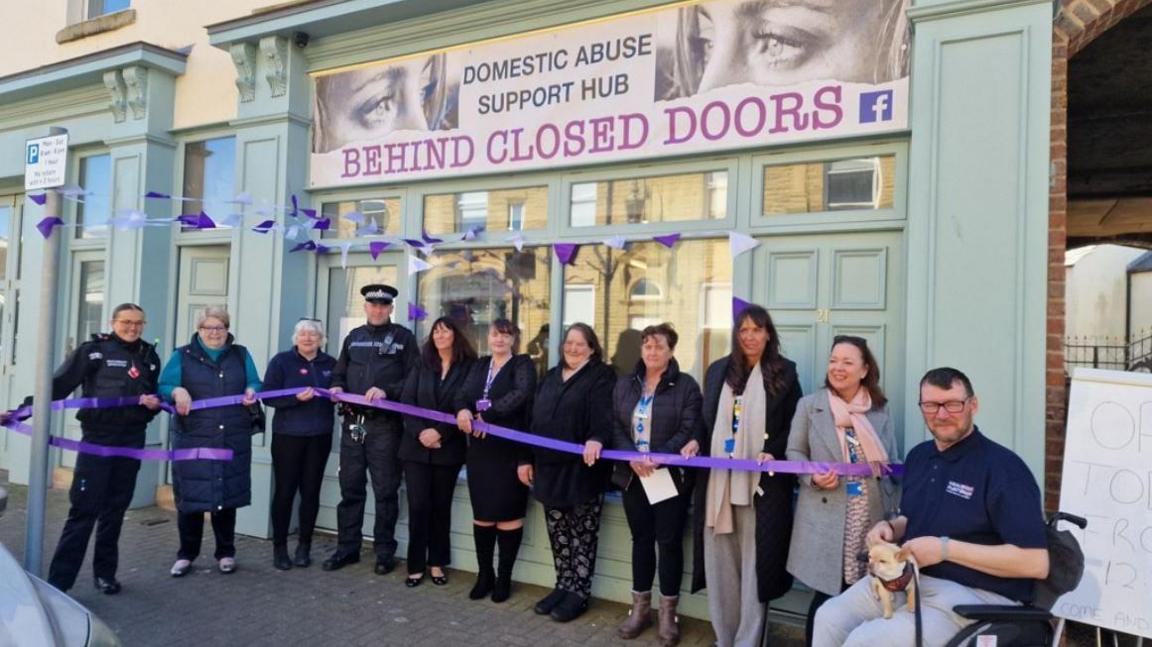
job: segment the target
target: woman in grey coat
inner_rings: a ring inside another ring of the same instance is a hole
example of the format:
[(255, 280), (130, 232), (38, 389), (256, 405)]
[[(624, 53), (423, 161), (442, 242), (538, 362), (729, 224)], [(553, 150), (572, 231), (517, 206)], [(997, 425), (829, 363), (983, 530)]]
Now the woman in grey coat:
[(884, 476), (881, 466), (897, 457), (894, 428), (886, 407), (886, 399), (879, 385), (879, 367), (865, 340), (855, 336), (836, 336), (830, 353), (824, 388), (800, 399), (792, 422), (787, 451), (788, 460), (836, 463), (870, 463), (874, 477), (840, 477), (834, 472), (801, 476), (787, 569), (791, 574), (815, 591), (808, 615), (807, 640), (811, 645), (812, 619), (821, 604), (865, 575), (866, 563), (857, 559), (857, 554), (866, 548), (864, 540), (867, 531), (887, 514), (899, 499), (894, 479)]

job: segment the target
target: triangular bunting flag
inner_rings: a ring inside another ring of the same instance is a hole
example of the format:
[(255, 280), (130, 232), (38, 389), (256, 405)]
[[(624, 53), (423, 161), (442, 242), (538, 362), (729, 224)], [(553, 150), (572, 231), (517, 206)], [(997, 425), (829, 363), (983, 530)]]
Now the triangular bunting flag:
[(557, 243), (552, 245), (558, 260), (559, 260), (562, 265), (568, 265), (573, 261), (577, 252), (579, 245), (571, 243)]
[(760, 243), (750, 236), (730, 230), (729, 235), (731, 257), (734, 259), (741, 254), (757, 247)]

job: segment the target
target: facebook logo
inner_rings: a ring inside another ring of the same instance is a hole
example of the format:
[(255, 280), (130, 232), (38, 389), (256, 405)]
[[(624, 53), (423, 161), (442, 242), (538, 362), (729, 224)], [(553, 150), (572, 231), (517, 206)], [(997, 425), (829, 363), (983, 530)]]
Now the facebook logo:
[(39, 160), (39, 144), (30, 144), (27, 149), (27, 164), (37, 164)]
[(893, 93), (891, 89), (873, 92), (865, 92), (860, 94), (860, 102), (859, 123), (872, 123), (892, 120), (893, 108)]

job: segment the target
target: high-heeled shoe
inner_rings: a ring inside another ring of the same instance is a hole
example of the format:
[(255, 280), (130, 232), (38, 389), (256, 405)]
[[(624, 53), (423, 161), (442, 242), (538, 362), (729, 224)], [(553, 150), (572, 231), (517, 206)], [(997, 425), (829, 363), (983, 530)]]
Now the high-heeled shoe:
[(420, 585), (423, 581), (425, 577), (424, 572), (416, 576), (410, 575), (405, 579), (405, 586), (409, 588), (414, 588)]
[(437, 586), (446, 586), (448, 583), (448, 576), (447, 571), (441, 568), (441, 575), (438, 576), (434, 574), (431, 574), (431, 579), (433, 584)]

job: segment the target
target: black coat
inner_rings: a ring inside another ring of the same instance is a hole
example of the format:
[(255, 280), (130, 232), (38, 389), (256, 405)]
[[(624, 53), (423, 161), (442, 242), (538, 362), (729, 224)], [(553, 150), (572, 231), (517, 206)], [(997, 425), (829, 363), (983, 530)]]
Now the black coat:
[[(681, 373), (677, 361), (673, 359), (658, 383), (649, 412), (649, 442), (652, 453), (676, 454), (691, 440), (702, 442), (704, 427), (702, 416), (702, 396), (700, 387), (691, 375)], [(633, 374), (618, 378), (613, 395), (614, 433), (612, 447), (619, 450), (636, 451), (632, 427), (633, 414), (643, 392), (646, 369), (643, 362), (639, 362)], [(612, 481), (623, 490), (627, 488), (634, 474), (629, 464), (614, 460)], [(682, 478), (675, 478), (682, 495), (690, 489), (691, 483)], [(684, 470), (672, 467), (674, 477), (681, 477)]]
[[(793, 517), (793, 499), (796, 480), (793, 475), (779, 474), (771, 476), (765, 471), (760, 478), (760, 494), (755, 498), (756, 520), (756, 568), (759, 598), (763, 603), (779, 597), (791, 589), (792, 577), (786, 570)], [(764, 432), (766, 436), (762, 451), (772, 454), (778, 460), (785, 460), (792, 417), (802, 393), (794, 363), (785, 359), (783, 368), (785, 389), (773, 396), (769, 390)], [(706, 373), (703, 399), (704, 435), (701, 445), (701, 455), (709, 455), (722, 390), (731, 355), (712, 363)], [(706, 588), (703, 538), (706, 503), (706, 476), (702, 475), (700, 486), (696, 488), (694, 500), (694, 556), (692, 593)], [(764, 375), (766, 392), (770, 375)]]
[[(475, 416), (479, 414), (485, 422), (521, 431), (528, 431), (537, 384), (535, 367), (530, 356), (522, 354), (512, 357), (495, 376), (489, 390), (488, 398), (491, 402), (490, 409), (481, 413), (476, 410), (476, 401), (482, 398), (491, 357), (484, 357), (473, 364), (462, 388), (458, 392), (455, 405), (456, 411), (467, 409)], [(472, 437), (468, 441), (469, 462), (476, 458), (483, 458), (495, 454), (513, 454), (524, 464), (532, 462), (532, 451), (530, 446), (488, 435), (483, 438)]]
[[(597, 359), (592, 359), (566, 381), (562, 377), (562, 366), (556, 366), (547, 373), (539, 385), (533, 407), (531, 433), (540, 436), (580, 444), (594, 440), (609, 446), (612, 433), (612, 391), (617, 377), (612, 367)], [(534, 447), (535, 470), (534, 497), (547, 506), (564, 507), (587, 502), (601, 494), (607, 485), (608, 461), (599, 461), (592, 467), (585, 466), (581, 455)]]
[[(405, 415), (403, 432), (398, 453), (400, 460), (436, 465), (455, 466), (464, 464), (467, 448), (466, 436), (455, 424), (441, 423), (415, 416)], [(455, 415), (457, 393), (463, 385), (473, 361), (465, 360), (460, 362), (453, 362), (446, 376), (442, 380), (439, 366), (432, 368), (421, 362), (410, 374), (405, 384), (401, 398), (403, 403)], [(435, 428), (441, 434), (441, 448), (428, 450), (418, 439), (420, 433), (427, 428)]]

